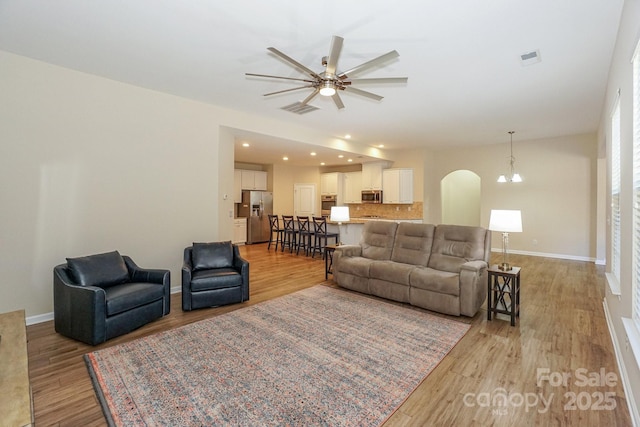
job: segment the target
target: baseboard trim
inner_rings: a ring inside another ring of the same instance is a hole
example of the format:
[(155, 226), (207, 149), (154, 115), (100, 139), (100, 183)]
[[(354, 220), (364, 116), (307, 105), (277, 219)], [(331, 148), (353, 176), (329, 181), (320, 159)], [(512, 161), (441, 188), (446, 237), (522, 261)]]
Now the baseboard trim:
[(604, 297), (603, 302), (604, 313), (607, 325), (611, 337), (615, 355), (619, 370), (622, 378), (623, 386), (630, 415), (631, 420), (634, 427), (640, 426), (640, 414), (636, 405), (632, 390), (629, 381), (624, 360), (621, 356), (621, 350), (618, 343), (619, 343), (612, 323), (610, 314), (606, 300)]
[[(54, 320), (54, 312), (51, 312), (38, 315), (26, 317), (25, 322), (27, 326), (44, 322)], [(181, 293), (181, 286), (171, 287), (170, 294)]]
[[(509, 253), (512, 254), (551, 258), (562, 259), (590, 262), (596, 262), (596, 258), (564, 254), (560, 254), (537, 252), (514, 250), (509, 249)], [(492, 248), (491, 251), (501, 253), (503, 249), (499, 248)]]

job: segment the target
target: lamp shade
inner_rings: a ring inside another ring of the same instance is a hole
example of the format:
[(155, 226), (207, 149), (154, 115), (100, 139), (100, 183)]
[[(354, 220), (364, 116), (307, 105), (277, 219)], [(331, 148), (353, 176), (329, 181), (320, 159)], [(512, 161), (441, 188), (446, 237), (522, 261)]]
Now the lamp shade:
[(493, 231), (504, 232), (522, 232), (521, 210), (491, 210), (489, 229)]
[(335, 207), (331, 207), (331, 209), (330, 220), (336, 222), (343, 222), (348, 221), (350, 220), (349, 211), (349, 207), (347, 206), (333, 206)]

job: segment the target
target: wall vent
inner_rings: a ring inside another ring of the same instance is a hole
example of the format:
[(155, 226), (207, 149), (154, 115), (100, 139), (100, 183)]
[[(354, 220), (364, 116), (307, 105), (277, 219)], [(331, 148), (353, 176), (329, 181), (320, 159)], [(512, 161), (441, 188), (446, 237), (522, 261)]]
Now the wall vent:
[(520, 55), (521, 65), (526, 66), (541, 62), (541, 59), (539, 50), (535, 50)]
[(320, 108), (307, 104), (302, 104), (301, 102), (297, 102), (283, 107), (281, 109), (297, 114), (304, 114), (318, 109)]

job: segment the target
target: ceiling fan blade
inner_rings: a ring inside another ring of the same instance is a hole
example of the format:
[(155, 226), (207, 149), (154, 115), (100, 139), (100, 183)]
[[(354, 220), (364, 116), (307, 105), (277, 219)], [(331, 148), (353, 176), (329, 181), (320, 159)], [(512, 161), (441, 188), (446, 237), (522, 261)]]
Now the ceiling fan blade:
[(334, 75), (336, 72), (338, 60), (340, 55), (343, 44), (344, 38), (337, 36), (333, 36), (328, 57), (327, 59), (326, 72), (327, 74)]
[(313, 78), (320, 79), (320, 76), (313, 71), (282, 52), (277, 49), (273, 47), (266, 48), (281, 58), (285, 60), (295, 67), (299, 69), (312, 76)]
[(349, 75), (356, 74), (370, 68), (394, 58), (398, 57), (399, 55), (398, 51), (393, 50), (385, 54), (366, 62), (355, 67), (351, 69), (341, 73), (338, 77), (342, 79), (346, 78)]
[(309, 96), (302, 101), (301, 101), (300, 105), (305, 105), (309, 102), (319, 93), (320, 89), (318, 88), (316, 88)]
[(343, 109), (344, 107), (344, 105), (339, 95), (338, 96), (338, 92), (336, 92), (333, 96), (332, 94), (332, 98), (338, 109)]
[(354, 94), (360, 95), (369, 98), (376, 100), (382, 100), (383, 98), (382, 96), (358, 89), (351, 86), (346, 86), (344, 90)]
[(269, 75), (250, 73), (246, 73), (244, 74), (248, 76), (261, 77), (279, 79), (290, 80), (301, 81), (311, 83), (315, 82), (313, 80), (294, 78), (286, 77)]
[(302, 89), (314, 87), (314, 85), (305, 85), (307, 86), (302, 86), (294, 88), (288, 89), (283, 90), (269, 93), (262, 95), (264, 96), (268, 96), (283, 93), (289, 92)]
[(374, 84), (397, 83), (407, 83), (408, 79), (407, 77), (399, 77), (395, 78), (376, 78), (350, 79), (349, 82), (355, 84)]

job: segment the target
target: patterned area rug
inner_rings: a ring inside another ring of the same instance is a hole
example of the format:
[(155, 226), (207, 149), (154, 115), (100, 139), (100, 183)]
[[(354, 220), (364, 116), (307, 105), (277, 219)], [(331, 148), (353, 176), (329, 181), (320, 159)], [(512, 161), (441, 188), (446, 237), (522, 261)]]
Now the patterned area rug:
[(342, 290), (319, 285), (292, 294), (172, 330), (87, 354), (85, 359), (109, 424), (119, 426), (202, 426), (225, 425), (260, 426), (269, 425), (309, 426), (313, 425), (362, 426), (380, 425), (391, 415), (466, 333), (469, 325)]

